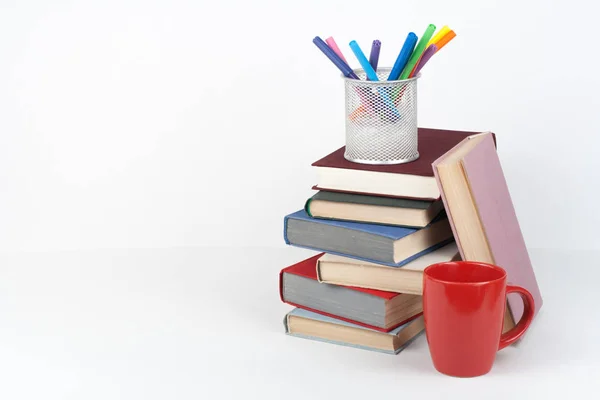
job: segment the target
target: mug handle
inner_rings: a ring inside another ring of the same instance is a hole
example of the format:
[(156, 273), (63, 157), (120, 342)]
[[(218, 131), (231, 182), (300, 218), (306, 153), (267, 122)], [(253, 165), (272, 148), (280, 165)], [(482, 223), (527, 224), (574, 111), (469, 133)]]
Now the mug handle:
[(499, 349), (500, 350), (512, 344), (522, 336), (528, 328), (532, 321), (534, 313), (534, 299), (530, 292), (519, 286), (507, 285), (506, 290), (506, 294), (513, 293), (518, 293), (521, 297), (524, 303), (524, 309), (522, 317), (516, 326), (509, 331), (501, 335)]

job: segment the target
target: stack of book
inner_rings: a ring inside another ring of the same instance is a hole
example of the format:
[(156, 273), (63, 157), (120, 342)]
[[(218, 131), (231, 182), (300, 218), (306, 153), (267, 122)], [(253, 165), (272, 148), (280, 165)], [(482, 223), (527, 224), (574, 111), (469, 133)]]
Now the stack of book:
[[(343, 147), (312, 164), (318, 178), (315, 194), (306, 201), (304, 208), (286, 216), (284, 220), (284, 239), (287, 244), (315, 250), (316, 255), (280, 271), (280, 295), (282, 301), (296, 307), (284, 317), (285, 333), (299, 337), (394, 354), (398, 353), (424, 330), (422, 311), (422, 271), (430, 264), (462, 259), (494, 263), (506, 269), (510, 283), (523, 286), (532, 292), (536, 301), (536, 314), (541, 306), (541, 298), (496, 152), (496, 139), (493, 133), (462, 132), (419, 128), (419, 159), (410, 163), (395, 165), (372, 165), (353, 163), (345, 159)], [(523, 312), (521, 300), (512, 301), (509, 297), (504, 330), (510, 329)]]

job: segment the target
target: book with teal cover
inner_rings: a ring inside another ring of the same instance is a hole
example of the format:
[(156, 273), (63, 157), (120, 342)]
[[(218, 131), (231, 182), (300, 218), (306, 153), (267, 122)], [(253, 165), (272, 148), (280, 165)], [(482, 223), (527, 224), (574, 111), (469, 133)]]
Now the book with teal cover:
[[(310, 217), (304, 209), (288, 215), (284, 219), (284, 239), (286, 244), (310, 249), (395, 267), (400, 267), (423, 255), (454, 241), (451, 229), (448, 223), (446, 214), (442, 213), (430, 224), (423, 228), (414, 228), (336, 220), (319, 219)], [(419, 235), (422, 239), (416, 244), (407, 242), (405, 247), (401, 241), (411, 235)]]
[(310, 213), (310, 203), (315, 200), (321, 200), (333, 202), (379, 206), (392, 207), (397, 208), (426, 209), (434, 203), (433, 201), (408, 199), (402, 198), (385, 197), (351, 193), (319, 191), (305, 202), (305, 211), (312, 217)]
[[(284, 321), (285, 331), (287, 335), (328, 343), (389, 354), (398, 354), (420, 335), (424, 332), (423, 325), (423, 316), (408, 322), (387, 333), (382, 332), (323, 315), (299, 308), (295, 308), (285, 316)], [(407, 336), (399, 346), (393, 350), (388, 350), (361, 344), (345, 342), (340, 340), (329, 339), (312, 335), (306, 335), (294, 332), (290, 332), (289, 319), (294, 316), (317, 321), (358, 329), (382, 335), (398, 336), (405, 330), (410, 329), (415, 332)]]

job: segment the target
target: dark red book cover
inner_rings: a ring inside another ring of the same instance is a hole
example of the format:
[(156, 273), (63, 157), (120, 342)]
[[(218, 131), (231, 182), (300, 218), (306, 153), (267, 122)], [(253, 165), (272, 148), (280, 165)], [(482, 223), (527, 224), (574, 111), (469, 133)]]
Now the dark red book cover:
[[(409, 321), (421, 315), (420, 313), (387, 329), (370, 325), (345, 318), (317, 310), (301, 305), (285, 301), (283, 294), (283, 274), (286, 273), (300, 276), (317, 281), (317, 270), (316, 272), (317, 260), (325, 253), (321, 253), (316, 255), (291, 266), (285, 268), (280, 271), (279, 278), (279, 292), (281, 301), (290, 305), (348, 322), (362, 326), (382, 332), (388, 332)], [(362, 292), (374, 296), (389, 300), (397, 296), (403, 296), (403, 294), (370, 289), (346, 286), (339, 286), (351, 290)], [(327, 285), (325, 282), (319, 284)]]
[(360, 170), (422, 176), (434, 178), (432, 163), (468, 136), (482, 132), (455, 131), (425, 128), (418, 128), (418, 144), (419, 158), (415, 161), (403, 164), (389, 165), (373, 165), (350, 162), (344, 158), (345, 146), (339, 149), (312, 164), (312, 166)]

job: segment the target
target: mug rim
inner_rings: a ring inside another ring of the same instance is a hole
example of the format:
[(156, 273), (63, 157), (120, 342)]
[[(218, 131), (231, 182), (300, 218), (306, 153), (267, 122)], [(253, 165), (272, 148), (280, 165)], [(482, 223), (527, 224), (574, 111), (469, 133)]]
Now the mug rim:
[[(489, 284), (503, 280), (507, 278), (507, 274), (506, 270), (494, 264), (476, 261), (463, 261), (449, 261), (441, 262), (430, 265), (423, 270), (424, 277), (432, 281), (433, 281), (445, 284), (466, 285), (482, 285)], [(502, 274), (501, 276), (495, 279), (486, 280), (477, 282), (463, 282), (436, 278), (427, 272), (437, 267), (449, 265), (455, 265), (457, 264), (476, 265), (494, 270)]]

